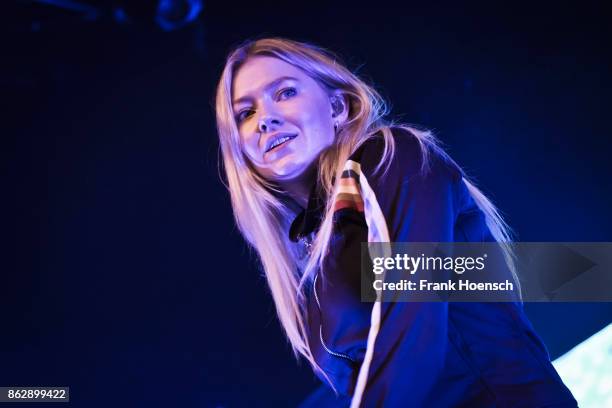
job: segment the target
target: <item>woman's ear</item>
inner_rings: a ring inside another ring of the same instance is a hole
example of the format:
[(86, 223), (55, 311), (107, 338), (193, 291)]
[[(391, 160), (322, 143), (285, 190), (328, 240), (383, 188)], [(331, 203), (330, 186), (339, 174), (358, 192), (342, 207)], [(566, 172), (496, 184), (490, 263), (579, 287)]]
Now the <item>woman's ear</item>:
[(346, 96), (340, 91), (334, 91), (330, 96), (330, 100), (332, 117), (334, 124), (338, 123), (338, 126), (342, 126), (344, 122), (348, 119), (349, 110)]

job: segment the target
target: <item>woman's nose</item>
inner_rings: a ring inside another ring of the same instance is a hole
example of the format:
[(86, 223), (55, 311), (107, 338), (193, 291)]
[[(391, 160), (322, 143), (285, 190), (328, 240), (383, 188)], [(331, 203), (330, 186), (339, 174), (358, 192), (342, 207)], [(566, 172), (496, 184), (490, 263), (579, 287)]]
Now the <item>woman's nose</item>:
[(262, 116), (259, 121), (258, 126), (259, 131), (262, 132), (266, 132), (270, 131), (279, 126), (281, 122), (278, 118), (270, 116)]

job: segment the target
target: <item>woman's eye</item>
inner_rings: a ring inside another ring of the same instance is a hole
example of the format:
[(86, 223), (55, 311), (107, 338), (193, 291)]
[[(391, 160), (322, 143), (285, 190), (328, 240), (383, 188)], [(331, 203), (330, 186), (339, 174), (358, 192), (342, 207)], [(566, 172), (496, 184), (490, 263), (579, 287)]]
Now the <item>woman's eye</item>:
[(239, 123), (246, 119), (250, 114), (252, 111), (253, 110), (248, 109), (240, 112), (237, 116), (237, 122)]
[(291, 87), (287, 88), (285, 88), (280, 91), (278, 95), (279, 95), (279, 99), (286, 99), (286, 98), (294, 96), (297, 92), (295, 88)]

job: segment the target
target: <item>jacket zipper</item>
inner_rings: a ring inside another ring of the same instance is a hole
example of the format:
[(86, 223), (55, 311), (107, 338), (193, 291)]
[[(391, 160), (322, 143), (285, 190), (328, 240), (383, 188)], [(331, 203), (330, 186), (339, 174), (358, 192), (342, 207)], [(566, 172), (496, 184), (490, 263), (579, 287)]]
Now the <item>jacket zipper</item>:
[(320, 301), (319, 300), (316, 289), (316, 284), (318, 276), (318, 272), (317, 272), (313, 281), (313, 291), (315, 298), (320, 314), (320, 318), (319, 333), (320, 341), (322, 345), (326, 352), (333, 356), (346, 359), (354, 363), (356, 361), (347, 354), (337, 352), (330, 349), (326, 344), (323, 338), (322, 327), (321, 316), (322, 318)]

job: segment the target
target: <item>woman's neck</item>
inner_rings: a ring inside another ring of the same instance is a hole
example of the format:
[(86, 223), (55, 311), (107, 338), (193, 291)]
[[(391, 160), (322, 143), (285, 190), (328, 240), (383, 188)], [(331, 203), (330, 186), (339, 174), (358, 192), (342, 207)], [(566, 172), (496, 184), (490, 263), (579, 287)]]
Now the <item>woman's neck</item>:
[(293, 180), (282, 183), (282, 187), (286, 192), (290, 198), (289, 202), (294, 201), (288, 205), (291, 207), (297, 205), (303, 209), (307, 208), (313, 185), (316, 183), (317, 173), (317, 167), (315, 164), (297, 178)]

